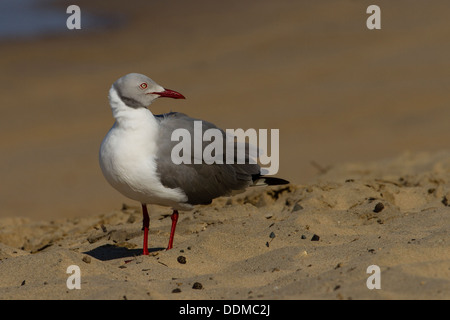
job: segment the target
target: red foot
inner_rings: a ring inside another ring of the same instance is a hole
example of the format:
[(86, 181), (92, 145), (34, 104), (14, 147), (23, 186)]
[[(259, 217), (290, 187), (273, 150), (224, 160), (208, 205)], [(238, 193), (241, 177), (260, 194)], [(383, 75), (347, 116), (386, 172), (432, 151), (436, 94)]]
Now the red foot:
[(173, 242), (176, 226), (178, 219), (179, 214), (177, 210), (174, 210), (171, 216), (172, 224), (171, 228), (171, 232), (169, 241), (168, 246), (166, 250), (169, 250), (173, 248)]
[(142, 204), (143, 218), (143, 228), (144, 232), (143, 249), (143, 255), (149, 255), (148, 246), (148, 241), (149, 221), (149, 217), (147, 209), (146, 204)]

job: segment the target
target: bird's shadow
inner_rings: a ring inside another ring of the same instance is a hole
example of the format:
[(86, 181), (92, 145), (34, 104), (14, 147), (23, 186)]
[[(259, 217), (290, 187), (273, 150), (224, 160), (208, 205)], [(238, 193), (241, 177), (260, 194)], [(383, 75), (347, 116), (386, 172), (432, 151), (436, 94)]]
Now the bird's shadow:
[[(142, 255), (142, 249), (131, 249), (110, 244), (105, 244), (89, 251), (83, 252), (83, 253), (88, 255), (98, 260), (105, 261), (123, 258), (134, 257)], [(149, 248), (149, 253), (164, 250), (164, 248), (160, 247), (154, 248)]]

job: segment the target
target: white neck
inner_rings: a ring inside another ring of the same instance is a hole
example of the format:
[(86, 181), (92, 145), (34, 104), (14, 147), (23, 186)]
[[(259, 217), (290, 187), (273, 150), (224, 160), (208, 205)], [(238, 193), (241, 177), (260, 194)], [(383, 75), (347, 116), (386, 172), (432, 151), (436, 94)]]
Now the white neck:
[(178, 203), (187, 201), (187, 197), (180, 188), (167, 188), (162, 185), (157, 172), (157, 165), (155, 159), (158, 153), (159, 122), (147, 108), (135, 108), (127, 106), (120, 98), (116, 90), (112, 87), (109, 92), (109, 99), (114, 118), (117, 120), (103, 141), (100, 150), (100, 165), (105, 176), (112, 186), (129, 198), (145, 203), (153, 203), (168, 206), (178, 206)]
[(109, 92), (109, 96), (108, 96), (112, 112), (117, 124), (126, 127), (131, 126), (135, 127), (141, 123), (147, 126), (157, 127), (158, 123), (149, 109), (145, 108), (135, 108), (127, 106), (120, 98), (114, 86), (112, 86)]

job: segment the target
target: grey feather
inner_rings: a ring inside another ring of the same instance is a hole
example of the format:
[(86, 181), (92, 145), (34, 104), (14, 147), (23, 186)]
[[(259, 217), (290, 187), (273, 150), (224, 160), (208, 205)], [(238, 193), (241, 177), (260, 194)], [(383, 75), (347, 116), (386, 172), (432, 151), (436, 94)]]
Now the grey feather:
[[(202, 121), (202, 137), (204, 131), (211, 128), (218, 128), (212, 123), (198, 119), (191, 118), (182, 113), (171, 112), (163, 115), (156, 115), (155, 118), (159, 121), (160, 125), (159, 135), (157, 143), (159, 148), (156, 161), (157, 167), (157, 172), (163, 185), (170, 188), (181, 188), (187, 195), (189, 204), (208, 204), (216, 197), (234, 194), (237, 191), (244, 191), (245, 188), (253, 184), (253, 177), (260, 177), (260, 168), (258, 164), (249, 163), (248, 153), (246, 153), (246, 160), (245, 164), (225, 164), (227, 163), (219, 164), (215, 163), (211, 164), (194, 164), (194, 151), (191, 152), (191, 164), (174, 164), (171, 159), (171, 152), (175, 145), (179, 143), (178, 141), (171, 141), (172, 132), (176, 129), (183, 128), (189, 131), (192, 137), (194, 137), (194, 121)], [(226, 154), (225, 145), (225, 132), (221, 130), (223, 134), (224, 158)], [(202, 151), (211, 141), (202, 142)]]

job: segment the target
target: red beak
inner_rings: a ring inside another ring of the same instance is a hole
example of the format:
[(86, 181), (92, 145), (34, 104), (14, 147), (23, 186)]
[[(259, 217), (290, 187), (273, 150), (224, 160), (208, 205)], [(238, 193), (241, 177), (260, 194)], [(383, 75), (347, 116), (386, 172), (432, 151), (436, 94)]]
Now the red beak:
[(178, 99), (186, 99), (183, 95), (173, 90), (167, 89), (163, 90), (165, 91), (159, 92), (152, 92), (152, 94), (156, 94), (160, 96), (160, 97), (164, 97)]

